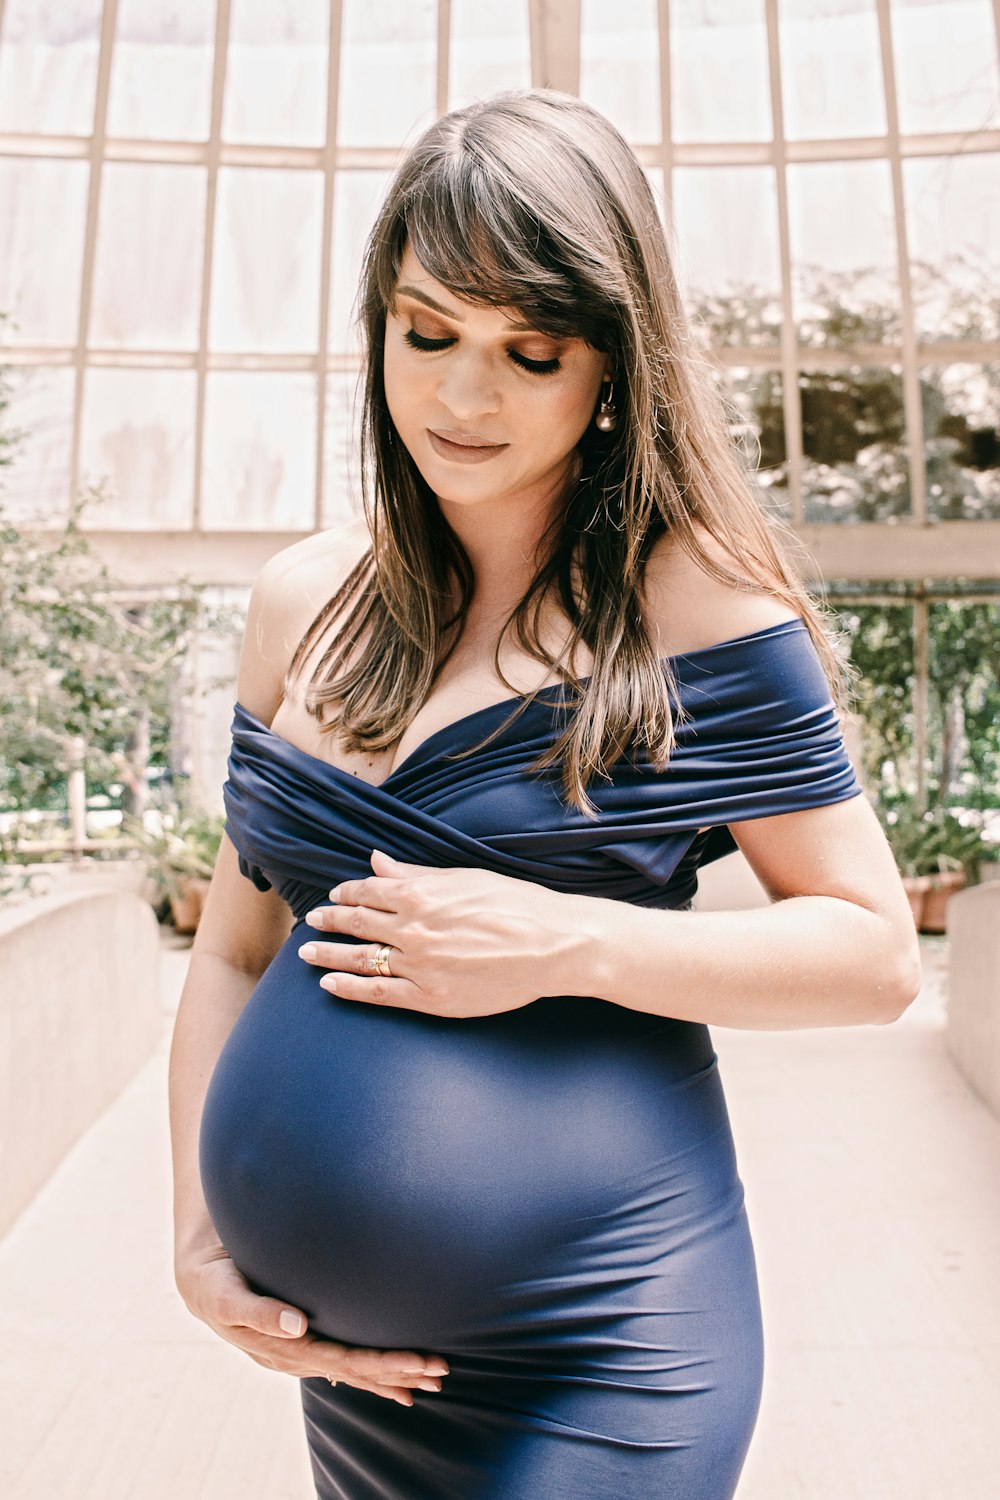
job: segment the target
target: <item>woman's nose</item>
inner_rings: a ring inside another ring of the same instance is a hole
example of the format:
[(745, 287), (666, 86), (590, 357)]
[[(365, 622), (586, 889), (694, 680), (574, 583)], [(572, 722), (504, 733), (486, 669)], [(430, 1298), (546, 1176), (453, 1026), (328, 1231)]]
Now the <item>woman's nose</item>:
[(438, 388), (438, 398), (457, 420), (468, 422), (480, 416), (495, 413), (500, 406), (500, 395), (496, 378), (490, 362), (475, 356), (450, 360), (448, 369), (443, 373)]

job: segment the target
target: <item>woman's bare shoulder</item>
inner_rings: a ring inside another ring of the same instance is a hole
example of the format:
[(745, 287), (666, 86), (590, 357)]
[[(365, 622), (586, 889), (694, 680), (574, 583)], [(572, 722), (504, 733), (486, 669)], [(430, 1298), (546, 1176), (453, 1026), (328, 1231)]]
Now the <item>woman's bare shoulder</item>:
[(268, 724), (281, 700), (284, 679), (297, 646), (324, 605), (334, 595), (369, 547), (370, 537), (363, 523), (354, 523), (318, 533), (277, 552), (261, 569), (251, 595), (239, 672), (238, 693), (240, 703)]
[[(651, 555), (646, 574), (646, 619), (659, 656), (670, 656), (700, 649), (797, 618), (797, 611), (780, 598), (765, 589), (753, 590), (720, 580), (673, 537), (664, 537)], [(733, 568), (733, 561), (707, 532), (699, 528), (696, 534), (700, 547), (723, 567)]]

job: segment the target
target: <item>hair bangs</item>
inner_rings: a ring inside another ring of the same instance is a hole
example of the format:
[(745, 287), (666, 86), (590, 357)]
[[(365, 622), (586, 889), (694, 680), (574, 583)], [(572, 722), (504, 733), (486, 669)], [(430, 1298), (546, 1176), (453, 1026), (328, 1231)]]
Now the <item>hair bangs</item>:
[(533, 327), (556, 337), (582, 337), (593, 347), (607, 352), (616, 346), (620, 332), (620, 315), (594, 274), (572, 250), (558, 223), (546, 223), (507, 180), (496, 180), (486, 164), (461, 148), (428, 162), (402, 206), (406, 234), (416, 256), (427, 273), (459, 299), (517, 311)]

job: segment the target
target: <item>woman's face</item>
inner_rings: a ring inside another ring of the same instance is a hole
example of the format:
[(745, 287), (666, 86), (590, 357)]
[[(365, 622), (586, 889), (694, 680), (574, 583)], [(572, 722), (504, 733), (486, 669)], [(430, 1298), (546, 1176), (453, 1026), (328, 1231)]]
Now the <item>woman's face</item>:
[(523, 499), (540, 503), (561, 498), (570, 479), (577, 445), (593, 418), (609, 358), (577, 338), (556, 338), (529, 328), (517, 312), (462, 301), (429, 276), (407, 244), (401, 263), (394, 306), (388, 310), (384, 353), (384, 380), (388, 408), (396, 430), (424, 479), (442, 503), (464, 506), (486, 501)]

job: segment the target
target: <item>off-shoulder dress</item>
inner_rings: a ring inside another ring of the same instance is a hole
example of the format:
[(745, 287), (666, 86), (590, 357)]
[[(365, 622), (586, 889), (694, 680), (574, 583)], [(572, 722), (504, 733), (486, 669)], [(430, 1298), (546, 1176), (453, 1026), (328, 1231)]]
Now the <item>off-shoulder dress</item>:
[[(508, 724), (516, 699), (481, 709), (432, 735), (375, 787), (289, 744), (237, 705), (226, 794), (228, 829), (246, 876), (288, 901), (297, 924), (249, 998), (214, 1071), (201, 1124), (201, 1169), (209, 1210), (223, 1242), (254, 1287), (304, 1308), (316, 1332), (351, 1344), (439, 1352), (451, 1365), (441, 1393), (418, 1393), (411, 1409), (344, 1385), (301, 1382), (317, 1495), (327, 1500), (724, 1500), (733, 1495), (757, 1414), (762, 1371), (761, 1323), (753, 1253), (721, 1084), (708, 1028), (581, 996), (547, 996), (505, 1015), (457, 1022), (330, 997), (296, 952), (306, 934), (299, 923), (336, 882), (369, 874), (373, 846), (415, 864), (487, 868), (557, 889), (675, 910), (691, 905), (699, 866), (735, 848), (728, 823), (834, 803), (860, 794), (824, 675), (806, 626), (797, 618), (670, 659), (688, 717), (666, 770), (630, 756), (589, 789), (599, 815), (591, 821), (561, 800), (558, 772), (529, 772), (572, 708), (566, 688), (544, 689)], [(453, 757), (496, 731), (488, 744), (466, 759)]]

